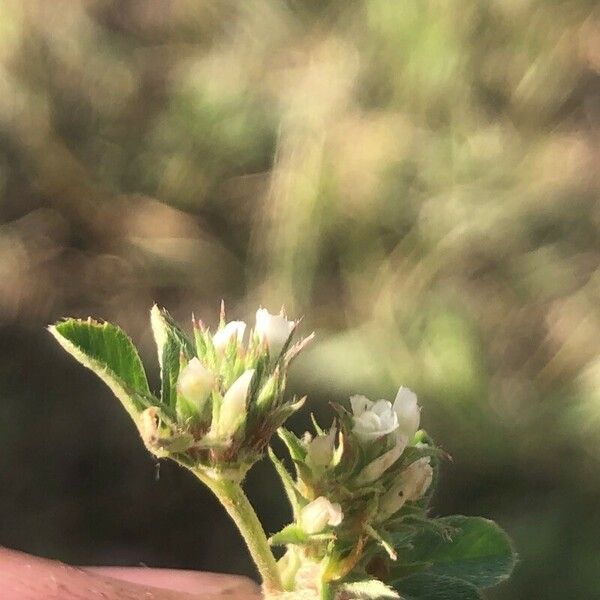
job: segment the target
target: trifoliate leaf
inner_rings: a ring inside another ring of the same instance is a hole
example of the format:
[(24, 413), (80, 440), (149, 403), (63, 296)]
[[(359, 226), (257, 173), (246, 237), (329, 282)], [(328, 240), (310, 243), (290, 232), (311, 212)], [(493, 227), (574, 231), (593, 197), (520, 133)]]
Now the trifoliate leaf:
[(76, 358), (80, 363), (94, 372), (105, 382), (121, 402), (134, 421), (139, 425), (140, 413), (157, 402), (152, 398), (143, 365), (136, 349), (129, 337), (118, 327), (109, 323), (102, 323), (91, 320), (68, 319), (49, 327), (50, 332), (64, 349)]

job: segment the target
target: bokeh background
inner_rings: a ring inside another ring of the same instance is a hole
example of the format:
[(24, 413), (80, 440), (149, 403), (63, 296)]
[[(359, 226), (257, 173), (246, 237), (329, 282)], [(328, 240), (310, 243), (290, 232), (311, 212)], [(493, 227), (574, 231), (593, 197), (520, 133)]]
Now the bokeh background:
[[(139, 345), (154, 385), (158, 376), (148, 323), (148, 308), (157, 300), (185, 323), (191, 312), (214, 324), (222, 297), (231, 317), (251, 319), (258, 304), (304, 316), (305, 331), (317, 330), (318, 343), (298, 361), (292, 388), (309, 393), (311, 410), (330, 419), (327, 402), (357, 392), (389, 399), (401, 382), (419, 392), (425, 426), (450, 454), (434, 504), (436, 514), (482, 514), (498, 520), (514, 537), (521, 558), (514, 580), (489, 594), (492, 599), (591, 599), (600, 597), (600, 110), (600, 17), (595, 1), (491, 0), (243, 0), (0, 1), (0, 544), (80, 564), (141, 564), (253, 574), (252, 566), (232, 525), (212, 497), (184, 472), (169, 463), (157, 466), (145, 451), (125, 413), (99, 381), (60, 350), (43, 327), (64, 315), (104, 317), (123, 326)], [(248, 491), (271, 532), (289, 516), (269, 466), (261, 463), (248, 479)], [(292, 424), (299, 433), (308, 425), (301, 417)]]

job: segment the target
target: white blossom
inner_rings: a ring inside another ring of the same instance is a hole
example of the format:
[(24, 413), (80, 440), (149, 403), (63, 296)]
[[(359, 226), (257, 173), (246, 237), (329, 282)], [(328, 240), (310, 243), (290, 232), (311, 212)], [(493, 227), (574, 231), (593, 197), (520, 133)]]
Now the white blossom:
[(426, 492), (431, 484), (433, 477), (433, 470), (431, 466), (429, 457), (424, 457), (414, 462), (405, 469), (400, 475), (397, 481), (393, 484), (392, 488), (381, 497), (378, 514), (378, 519), (383, 520), (396, 513), (408, 501), (415, 501), (421, 498)]
[(378, 400), (374, 402), (361, 395), (352, 396), (350, 400), (353, 413), (354, 431), (363, 442), (369, 442), (395, 431), (400, 433), (408, 440), (413, 437), (419, 427), (420, 413), (416, 394), (407, 388), (401, 386), (393, 404), (386, 400)]
[(368, 442), (379, 438), (398, 429), (398, 418), (390, 402), (386, 400), (380, 400), (373, 402), (364, 396), (356, 395), (350, 398), (351, 406), (353, 411), (354, 431), (361, 441)]
[(306, 533), (311, 534), (316, 534), (321, 532), (328, 526), (336, 527), (343, 521), (343, 513), (341, 507), (338, 503), (331, 503), (325, 496), (320, 496), (304, 507), (300, 512), (299, 519), (299, 523)]
[(220, 410), (218, 431), (219, 435), (229, 437), (234, 435), (241, 422), (244, 420), (246, 413), (246, 401), (250, 384), (255, 371), (254, 369), (249, 369), (242, 374), (239, 378), (234, 381), (225, 394)]
[(243, 321), (230, 321), (222, 328), (215, 333), (213, 337), (213, 344), (217, 352), (221, 353), (225, 351), (232, 338), (236, 338), (238, 344), (242, 342), (246, 327), (246, 323)]
[(255, 332), (261, 342), (266, 342), (271, 356), (274, 357), (278, 356), (283, 346), (289, 337), (295, 325), (295, 321), (288, 321), (283, 312), (277, 315), (273, 315), (263, 308), (259, 308), (256, 313)]
[(213, 373), (205, 367), (197, 357), (193, 357), (179, 375), (177, 386), (178, 392), (188, 401), (196, 405), (199, 411), (201, 410), (209, 396), (215, 382), (215, 377)]

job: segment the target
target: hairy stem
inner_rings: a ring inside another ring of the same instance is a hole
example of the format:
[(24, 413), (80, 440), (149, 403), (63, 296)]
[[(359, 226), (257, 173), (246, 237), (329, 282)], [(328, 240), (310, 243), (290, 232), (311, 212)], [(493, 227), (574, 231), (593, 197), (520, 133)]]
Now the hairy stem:
[(270, 547), (264, 530), (253, 508), (239, 483), (226, 479), (214, 479), (194, 468), (193, 473), (213, 491), (235, 523), (243, 538), (262, 578), (263, 588), (266, 595), (284, 591), (276, 561)]

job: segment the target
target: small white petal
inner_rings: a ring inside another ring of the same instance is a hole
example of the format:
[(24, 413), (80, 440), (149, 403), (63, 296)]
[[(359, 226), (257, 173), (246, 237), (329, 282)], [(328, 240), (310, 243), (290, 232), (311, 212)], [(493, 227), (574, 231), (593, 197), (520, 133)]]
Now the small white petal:
[(357, 476), (355, 481), (359, 485), (365, 485), (373, 482), (380, 478), (382, 474), (398, 460), (406, 447), (408, 440), (402, 433), (396, 431), (395, 443), (394, 447), (365, 466)]
[(246, 327), (246, 323), (242, 321), (232, 321), (227, 323), (224, 327), (216, 332), (213, 337), (213, 344), (217, 352), (221, 353), (225, 351), (231, 340), (234, 336), (237, 340), (238, 344), (242, 342)]
[(393, 407), (398, 419), (399, 429), (411, 439), (419, 428), (420, 418), (420, 407), (418, 406), (416, 394), (406, 387), (400, 387), (397, 394)]
[(359, 417), (373, 405), (373, 402), (367, 398), (363, 395), (355, 395), (351, 397), (350, 396), (350, 400), (352, 411), (355, 417)]
[(255, 332), (261, 342), (266, 342), (271, 357), (277, 357), (286, 341), (289, 337), (295, 325), (295, 321), (288, 321), (284, 314), (274, 315), (270, 314), (265, 308), (259, 308), (256, 313)]
[(353, 431), (362, 441), (367, 442), (377, 439), (394, 431), (398, 428), (398, 418), (394, 411), (391, 403), (385, 400), (379, 400), (373, 403), (364, 397), (355, 396), (350, 400), (357, 409), (354, 413), (353, 421), (354, 423)]

